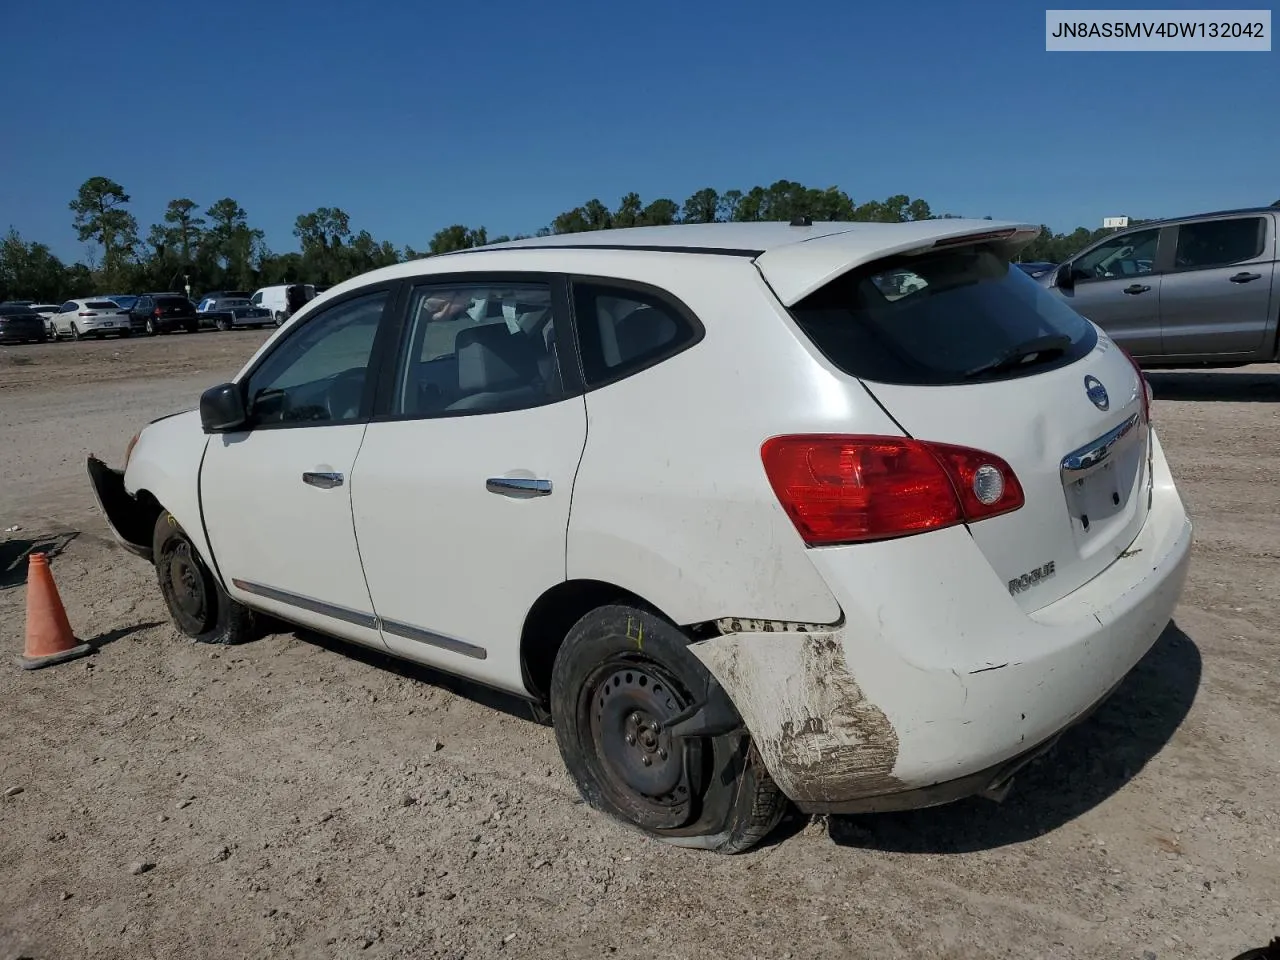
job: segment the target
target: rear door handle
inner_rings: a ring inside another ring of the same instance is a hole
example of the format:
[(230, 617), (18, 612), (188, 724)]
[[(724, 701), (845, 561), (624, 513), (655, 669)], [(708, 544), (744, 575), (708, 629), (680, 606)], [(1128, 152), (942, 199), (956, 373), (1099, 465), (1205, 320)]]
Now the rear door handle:
[(1150, 286), (1137, 284), (1135, 283), (1124, 289), (1124, 294), (1136, 295), (1148, 292), (1151, 288)]
[(1240, 272), (1229, 278), (1230, 282), (1241, 284), (1262, 278), (1260, 273)]
[(331, 489), (344, 485), (344, 474), (333, 472), (303, 472), (302, 477), (303, 483), (324, 489)]
[(544, 479), (538, 479), (503, 477), (495, 477), (486, 480), (486, 488), (489, 492), (507, 495), (523, 495), (543, 496), (550, 495), (552, 491), (552, 481)]

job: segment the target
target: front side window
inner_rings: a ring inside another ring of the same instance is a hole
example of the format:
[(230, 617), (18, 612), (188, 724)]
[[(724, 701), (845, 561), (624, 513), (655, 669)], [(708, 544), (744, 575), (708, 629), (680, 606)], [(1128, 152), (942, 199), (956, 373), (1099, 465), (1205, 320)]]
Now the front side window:
[(653, 292), (589, 282), (574, 283), (574, 309), (580, 340), (584, 373), (588, 385), (597, 386), (637, 372), (695, 342), (700, 335), (700, 330), (664, 298)]
[(389, 294), (384, 290), (340, 302), (313, 317), (286, 339), (248, 378), (246, 388), (249, 419), (253, 426), (280, 424), (346, 423), (360, 420), (364, 389), (375, 338)]
[(1082, 273), (1081, 280), (1116, 279), (1149, 274), (1153, 271), (1160, 229), (1148, 229), (1125, 234), (1111, 238), (1083, 255), (1071, 266)]
[(1174, 266), (1179, 269), (1198, 269), (1231, 265), (1254, 259), (1262, 252), (1266, 237), (1265, 218), (1251, 217), (1184, 224), (1179, 227)]
[(537, 406), (563, 398), (564, 390), (560, 372), (560, 354), (549, 286), (521, 283), (509, 285), (433, 285), (417, 287), (411, 298), (407, 337), (391, 413), (395, 416), (443, 416), (507, 411)]

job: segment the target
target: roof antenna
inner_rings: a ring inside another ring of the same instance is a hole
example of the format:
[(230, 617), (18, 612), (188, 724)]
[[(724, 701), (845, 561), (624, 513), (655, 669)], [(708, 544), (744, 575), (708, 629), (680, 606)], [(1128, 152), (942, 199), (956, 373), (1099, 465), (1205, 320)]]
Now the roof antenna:
[(804, 214), (793, 217), (790, 222), (790, 225), (794, 227), (799, 226), (813, 226), (813, 219), (809, 216)]

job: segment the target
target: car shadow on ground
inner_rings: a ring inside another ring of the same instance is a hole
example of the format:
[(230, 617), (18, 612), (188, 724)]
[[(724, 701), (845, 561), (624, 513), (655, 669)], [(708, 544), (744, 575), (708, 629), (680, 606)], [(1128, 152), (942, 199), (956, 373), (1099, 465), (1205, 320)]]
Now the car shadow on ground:
[(67, 549), (71, 542), (79, 536), (78, 530), (64, 533), (29, 538), (25, 537), (10, 539), (0, 542), (0, 591), (26, 584), (29, 555), (33, 553), (44, 553), (50, 564)]
[(1072, 821), (1116, 793), (1159, 753), (1185, 719), (1197, 695), (1203, 664), (1195, 643), (1173, 622), (1110, 698), (1088, 719), (1065, 734), (1053, 750), (1021, 772), (1003, 803), (975, 798), (933, 808), (906, 812), (829, 817), (829, 836), (839, 845), (890, 852), (950, 854), (987, 850), (1030, 840)]
[(282, 624), (271, 624), (267, 628), (275, 632), (288, 633), (305, 642), (342, 656), (362, 662), (405, 678), (437, 687), (486, 707), (532, 723), (543, 723), (534, 713), (529, 702), (516, 696), (491, 688), (365, 647), (339, 640), (308, 630)]
[(1156, 400), (1187, 401), (1280, 402), (1280, 371), (1273, 373), (1238, 373), (1229, 371), (1169, 370), (1151, 370), (1144, 373), (1151, 386)]

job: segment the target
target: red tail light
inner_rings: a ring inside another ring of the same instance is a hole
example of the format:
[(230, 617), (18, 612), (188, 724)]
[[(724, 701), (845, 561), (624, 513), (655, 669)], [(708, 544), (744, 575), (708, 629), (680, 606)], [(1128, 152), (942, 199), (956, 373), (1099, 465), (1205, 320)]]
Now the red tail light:
[(1151, 423), (1151, 402), (1153, 398), (1153, 391), (1143, 371), (1137, 361), (1129, 351), (1122, 348), (1121, 349), (1133, 368), (1141, 386), (1142, 396), (1142, 410), (1144, 422)]
[(1011, 467), (999, 457), (968, 448), (896, 437), (830, 435), (795, 435), (770, 438), (762, 446), (762, 463), (777, 498), (808, 546), (818, 546), (889, 539), (976, 521), (1019, 509), (1024, 503), (1024, 493)]

